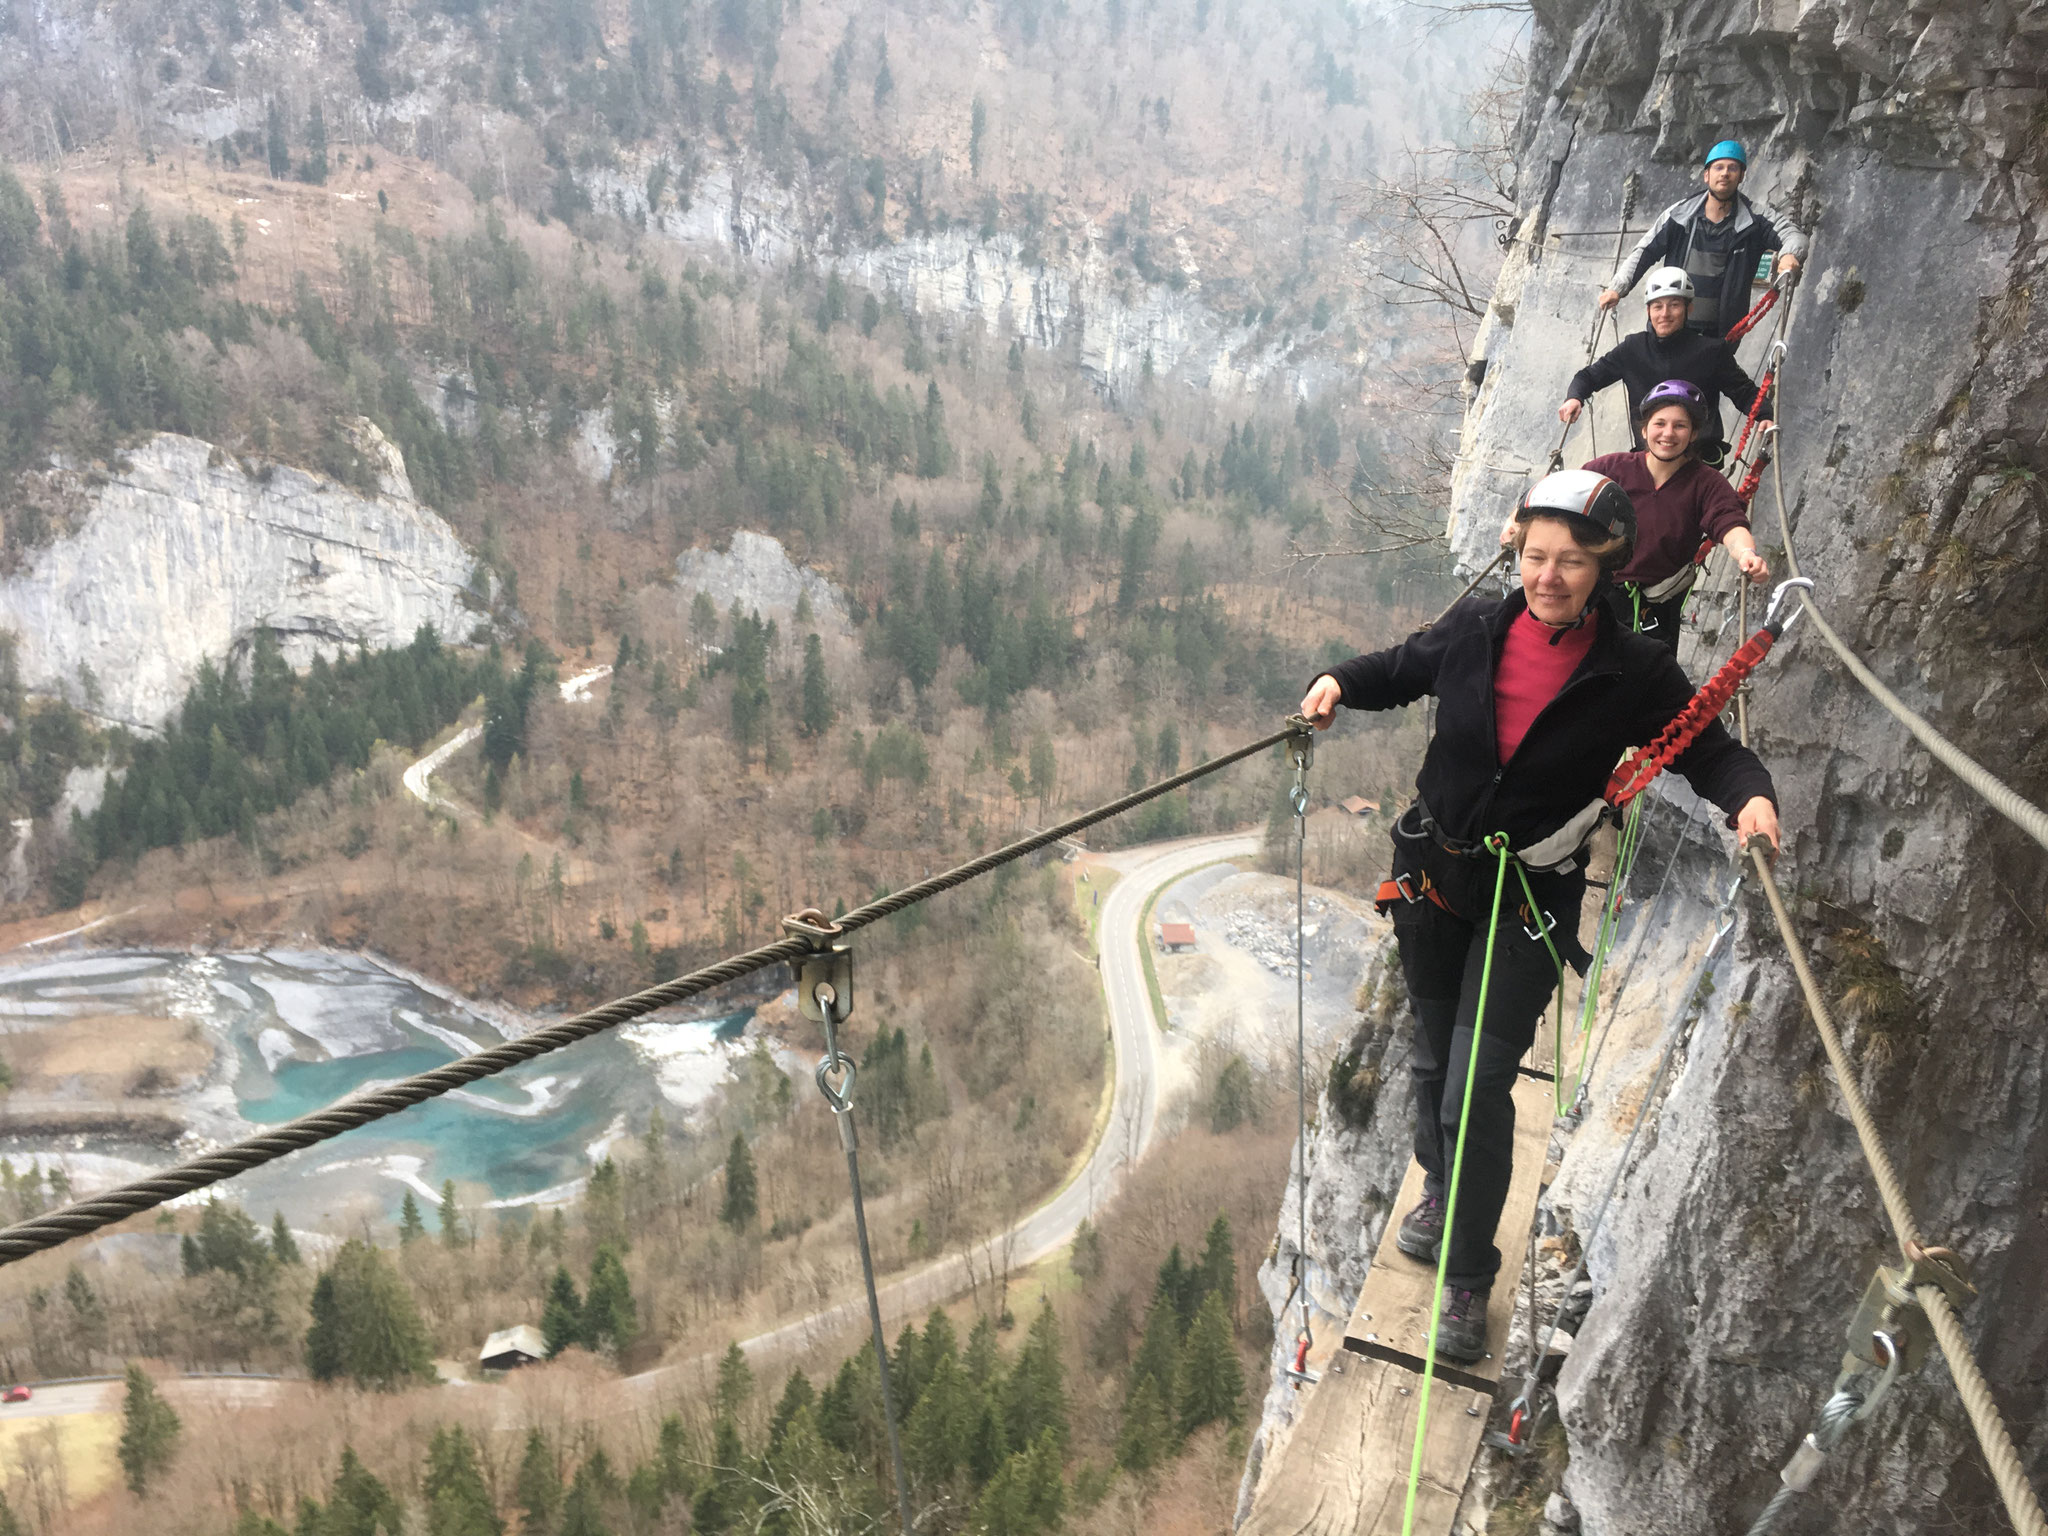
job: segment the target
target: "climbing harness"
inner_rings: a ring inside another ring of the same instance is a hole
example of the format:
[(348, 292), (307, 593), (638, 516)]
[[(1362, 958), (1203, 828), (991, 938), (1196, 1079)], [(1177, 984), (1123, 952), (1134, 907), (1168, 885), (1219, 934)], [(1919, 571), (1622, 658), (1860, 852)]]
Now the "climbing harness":
[(1320, 1378), (1306, 1364), (1314, 1342), (1307, 1280), (1306, 1227), (1308, 1188), (1306, 1112), (1305, 980), (1304, 919), (1306, 817), (1309, 803), (1306, 776), (1315, 756), (1312, 726), (1304, 716), (1289, 716), (1288, 725), (1297, 731), (1287, 739), (1287, 752), (1295, 774), (1290, 796), (1297, 837), (1297, 883), (1295, 917), (1295, 965), (1297, 988), (1297, 1040), (1296, 1063), (1297, 1093), (1297, 1244), (1292, 1264), (1293, 1290), (1298, 1297), (1300, 1317), (1292, 1366), (1285, 1372), (1298, 1386), (1315, 1384)]
[(809, 947), (791, 966), (796, 971), (798, 1005), (803, 1016), (822, 1027), (826, 1049), (814, 1072), (815, 1082), (835, 1118), (846, 1159), (858, 1252), (864, 1280), (902, 1536), (912, 1536), (913, 1522), (891, 1381), (889, 1360), (864, 1209), (853, 1108), (857, 1070), (854, 1058), (841, 1049), (837, 1030), (849, 1019), (853, 1006), (853, 959), (842, 925), (830, 922), (819, 909), (811, 908), (782, 919), (783, 930)]
[(1509, 1427), (1504, 1436), (1489, 1437), (1489, 1442), (1516, 1455), (1525, 1454), (1537, 1425), (1537, 1393), (1542, 1363), (1553, 1345), (1563, 1310), (1576, 1286), (1585, 1278), (1591, 1252), (1628, 1165), (1636, 1140), (1658, 1103), (1663, 1081), (1679, 1050), (1688, 1042), (1699, 1015), (1699, 995), (1735, 926), (1736, 904), (1743, 882), (1739, 873), (1729, 884), (1715, 913), (1712, 937), (1686, 986), (1673, 997), (1672, 1014), (1665, 1028), (1666, 1043), (1648, 1088), (1594, 1212), (1593, 1220), (1581, 1240), (1579, 1261), (1565, 1283), (1558, 1316), (1554, 1315), (1539, 1347), (1536, 1338), (1533, 1304), (1529, 1316), (1530, 1357), (1523, 1385), (1511, 1405)]

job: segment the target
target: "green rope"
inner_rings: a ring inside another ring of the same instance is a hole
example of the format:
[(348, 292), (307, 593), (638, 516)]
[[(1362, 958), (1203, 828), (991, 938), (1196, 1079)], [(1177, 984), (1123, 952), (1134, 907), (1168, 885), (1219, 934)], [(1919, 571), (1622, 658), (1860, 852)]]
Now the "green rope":
[[(1643, 839), (1642, 829), (1644, 797), (1632, 799), (1626, 811), (1616, 859), (1584, 985), (1578, 1031), (1579, 1052), (1570, 1092), (1565, 1091), (1563, 1064), (1565, 1056), (1561, 1021), (1555, 1054), (1555, 1103), (1558, 1116), (1569, 1113), (1584, 1083), (1589, 1054), (1592, 1026), (1598, 1010), (1599, 991), (1606, 961), (1618, 936), (1620, 910)], [(1561, 974), (1559, 1004), (1562, 1013), (1562, 978)]]
[(1470, 1050), (1465, 1077), (1458, 1134), (1446, 1194), (1443, 1237), (1440, 1242), (1436, 1278), (1436, 1304), (1432, 1306), (1418, 1409), (1417, 1424), (1403, 1517), (1402, 1536), (1412, 1536), (1424, 1451), (1427, 1420), (1441, 1317), (1441, 1297), (1446, 1278), (1476, 1069), (1477, 1052), (1484, 1026), (1487, 998), (1507, 870), (1512, 857), (1505, 834), (1495, 833), (1485, 840), (1486, 849), (1498, 855), (1499, 863)]

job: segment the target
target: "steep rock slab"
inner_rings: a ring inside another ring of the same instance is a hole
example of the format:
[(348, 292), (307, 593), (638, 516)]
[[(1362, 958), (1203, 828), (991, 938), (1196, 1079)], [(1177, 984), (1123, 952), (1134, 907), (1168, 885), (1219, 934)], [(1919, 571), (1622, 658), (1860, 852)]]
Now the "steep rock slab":
[[(0, 581), (0, 626), (17, 634), (23, 679), (35, 691), (63, 696), (114, 723), (153, 729), (175, 710), (204, 662), (234, 655), (261, 629), (272, 630), (295, 666), (345, 646), (402, 644), (424, 623), (460, 641), (478, 621), (468, 589), (474, 559), (442, 518), (414, 500), (399, 453), (366, 422), (355, 428), (365, 459), (377, 468), (380, 490), (365, 495), (291, 467), (269, 466), (253, 472), (205, 441), (163, 433), (129, 452), (93, 495), (91, 508), (75, 532), (37, 551), (24, 569)], [(87, 699), (88, 674), (97, 698)]]
[[(1451, 537), (1472, 570), (1490, 557), (1501, 518), (1557, 441), (1556, 404), (1584, 349), (1593, 298), (1611, 270), (1612, 230), (1627, 169), (1645, 177), (1636, 223), (1697, 186), (1697, 153), (1732, 130), (1750, 143), (1750, 191), (1811, 227), (1814, 251), (1791, 313), (1780, 448), (1792, 534), (1836, 628), (1906, 700), (2037, 803), (2048, 796), (2048, 688), (2042, 680), (2048, 406), (2042, 392), (2042, 141), (2028, 129), (2048, 104), (2048, 31), (2040, 5), (1923, 8), (1786, 1), (1594, 5), (1538, 0), (1521, 140), (1518, 235), (1482, 328), (1452, 498)], [(1749, 899), (1736, 944), (1590, 1259), (1598, 1295), (1559, 1385), (1572, 1459), (1565, 1483), (1591, 1536), (1716, 1536), (1748, 1527), (1833, 1381), (1848, 1313), (1892, 1243), (1877, 1197), (1768, 916)], [(2037, 848), (1954, 782), (1807, 635), (1773, 655), (1750, 708), (1755, 740), (1779, 782), (1788, 840), (1778, 876), (1849, 1031), (1849, 1050), (1925, 1231), (1967, 1254), (1982, 1292), (1964, 1319), (2037, 1487), (2048, 1483), (2048, 1321), (2039, 1290), (2048, 1255), (2048, 1119), (2039, 999), (2048, 981), (2048, 867)], [(1786, 1531), (1991, 1532), (2008, 1528), (1947, 1371), (1934, 1360), (1832, 1456)], [(1385, 1093), (1374, 1116), (1347, 1120), (1333, 1094), (1311, 1150), (1311, 1210), (1333, 1207), (1360, 1226), (1311, 1225), (1312, 1267), (1345, 1278), (1384, 1220)], [(1609, 1055), (1593, 1088), (1598, 1134), (1574, 1137), (1551, 1198), (1561, 1215), (1603, 1184), (1634, 1106), (1641, 1052)], [(1639, 975), (1681, 976), (1727, 876), (1698, 853), (1681, 860)], [(1289, 1394), (1276, 1385), (1254, 1446), (1252, 1473), (1284, 1442)], [(1755, 511), (1759, 541), (1782, 571), (1780, 521), (1768, 479)], [(1360, 1032), (1361, 1062), (1399, 1063), (1374, 1011)], [(1673, 827), (1661, 809), (1640, 871), (1661, 872)], [(1282, 1218), (1282, 1262), (1261, 1273), (1275, 1300), (1293, 1232), (1292, 1204)], [(1565, 449), (1568, 465), (1588, 452), (1583, 429)], [(1640, 287), (1622, 314), (1640, 325)]]

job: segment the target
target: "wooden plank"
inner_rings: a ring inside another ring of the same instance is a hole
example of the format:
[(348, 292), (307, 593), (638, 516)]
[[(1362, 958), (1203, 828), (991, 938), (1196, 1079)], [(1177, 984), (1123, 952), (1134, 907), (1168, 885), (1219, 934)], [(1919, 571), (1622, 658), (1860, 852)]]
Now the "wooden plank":
[[(1300, 1416), (1276, 1457), (1263, 1466), (1254, 1505), (1239, 1536), (1400, 1536), (1421, 1391), (1419, 1379), (1397, 1365), (1340, 1354), (1304, 1401)], [(1423, 1469), (1418, 1485), (1416, 1530), (1448, 1534), (1485, 1429), (1489, 1398), (1439, 1380), (1431, 1389)]]
[[(1483, 1360), (1463, 1365), (1438, 1358), (1437, 1378), (1489, 1394), (1497, 1390), (1505, 1358), (1505, 1345), (1527, 1240), (1542, 1185), (1553, 1118), (1552, 1084), (1526, 1076), (1518, 1078), (1513, 1091), (1516, 1121), (1513, 1176), (1495, 1239), (1503, 1255), (1503, 1268), (1489, 1299), (1487, 1326), (1489, 1353)], [(1436, 1269), (1401, 1252), (1394, 1241), (1399, 1221), (1422, 1196), (1423, 1173), (1413, 1161), (1346, 1329), (1345, 1345), (1350, 1351), (1422, 1372), (1432, 1313), (1437, 1303)]]

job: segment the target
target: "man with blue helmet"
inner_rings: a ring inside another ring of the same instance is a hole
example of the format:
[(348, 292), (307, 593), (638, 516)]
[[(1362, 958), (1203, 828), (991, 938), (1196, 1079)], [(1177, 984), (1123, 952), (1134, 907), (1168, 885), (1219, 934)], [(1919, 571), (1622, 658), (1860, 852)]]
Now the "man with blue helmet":
[(1687, 324), (1690, 329), (1718, 339), (1749, 309), (1749, 284), (1763, 256), (1778, 250), (1777, 272), (1797, 271), (1808, 245), (1803, 234), (1787, 225), (1782, 233), (1777, 223), (1738, 191), (1746, 170), (1746, 154), (1740, 142), (1728, 138), (1706, 152), (1703, 171), (1704, 190), (1667, 208), (1653, 221), (1650, 230), (1625, 259), (1598, 300), (1602, 309), (1612, 309), (1646, 270), (1669, 265), (1684, 270), (1692, 281), (1694, 296)]

